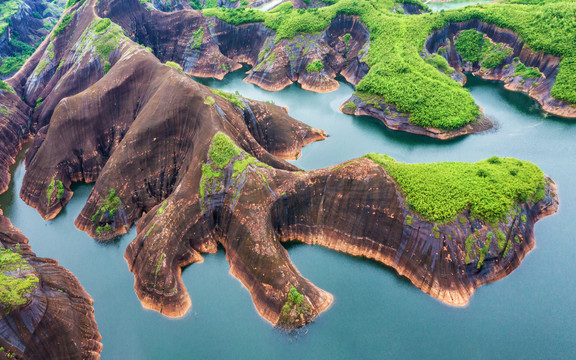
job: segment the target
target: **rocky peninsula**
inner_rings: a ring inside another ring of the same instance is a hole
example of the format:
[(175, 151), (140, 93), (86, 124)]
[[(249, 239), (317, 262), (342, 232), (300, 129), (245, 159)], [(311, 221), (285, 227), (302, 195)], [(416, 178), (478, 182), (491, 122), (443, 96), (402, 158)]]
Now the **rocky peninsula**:
[[(326, 133), (290, 117), (284, 108), (203, 86), (186, 74), (221, 76), (246, 62), (254, 65), (246, 80), (279, 89), (294, 81), (323, 92), (334, 87), (333, 78), (338, 72), (357, 84), (356, 98), (387, 115), (382, 98), (394, 95), (366, 91), (377, 82), (388, 92), (385, 62), (361, 62), (367, 48), (381, 50), (384, 37), (373, 37), (376, 22), (389, 17), (416, 25), (420, 15), (378, 15), (368, 19), (367, 1), (355, 5), (346, 0), (319, 10), (297, 12), (279, 8), (281, 20), (272, 27), (251, 23), (256, 10), (239, 10), (247, 14), (246, 24), (231, 24), (219, 18), (238, 10), (227, 10), (213, 16), (193, 10), (164, 13), (151, 10), (136, 0), (88, 0), (75, 2), (52, 33), (1, 92), (20, 122), (5, 121), (2, 131), (12, 136), (1, 158), (9, 165), (22, 142), (33, 137), (20, 196), (46, 219), (55, 218), (73, 196), (72, 182), (95, 183), (75, 225), (100, 241), (109, 241), (136, 225), (137, 237), (126, 247), (125, 259), (135, 278), (135, 291), (144, 306), (173, 317), (184, 315), (192, 303), (181, 279), (182, 267), (202, 261), (203, 255), (224, 248), (232, 274), (246, 286), (260, 315), (273, 324), (287, 330), (307, 324), (330, 305), (334, 297), (305, 279), (291, 262), (281, 242), (296, 241), (320, 245), (355, 256), (367, 257), (389, 266), (425, 292), (446, 303), (463, 306), (478, 286), (504, 277), (516, 268), (534, 245), (533, 227), (537, 220), (558, 210), (555, 184), (534, 165), (524, 161), (494, 157), (475, 163), (401, 164), (384, 155), (372, 154), (325, 169), (304, 172), (284, 160), (298, 157), (303, 146), (326, 138)], [(424, 130), (440, 139), (485, 127), (480, 112), (460, 84), (424, 61), (417, 50), (412, 58), (429, 76), (412, 77), (414, 68), (401, 68), (392, 83), (418, 87), (425, 94), (434, 82), (439, 97), (408, 106), (399, 97), (391, 116)], [(288, 16), (318, 15), (332, 10), (334, 16), (325, 16), (321, 34), (287, 36), (299, 28), (281, 28)], [(441, 132), (434, 132), (432, 124), (445, 117), (447, 122)], [(462, 100), (460, 109), (439, 100)], [(461, 124), (453, 122), (468, 115)], [(425, 28), (416, 34), (431, 33)]]

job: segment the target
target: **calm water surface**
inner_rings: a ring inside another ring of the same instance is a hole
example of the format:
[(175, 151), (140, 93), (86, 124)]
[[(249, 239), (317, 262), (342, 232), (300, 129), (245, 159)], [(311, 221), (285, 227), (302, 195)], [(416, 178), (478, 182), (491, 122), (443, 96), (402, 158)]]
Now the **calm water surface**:
[(467, 86), (485, 113), (498, 123), (498, 130), (445, 142), (388, 130), (371, 118), (346, 116), (337, 110), (354, 89), (343, 82), (337, 91), (326, 94), (307, 93), (294, 85), (280, 92), (267, 92), (241, 81), (243, 75), (237, 72), (226, 77), (225, 81), (203, 80), (207, 85), (230, 91), (239, 90), (244, 96), (287, 106), (292, 117), (329, 132), (329, 139), (306, 147), (301, 158), (293, 163), (307, 170), (333, 165), (369, 152), (385, 153), (404, 162), (475, 161), (494, 155), (515, 157), (534, 162), (557, 182), (561, 204), (559, 213), (536, 224), (537, 247), (511, 275), (500, 281), (480, 288), (465, 308), (449, 307), (423, 293), (393, 271), (374, 262), (307, 245), (289, 246), (290, 257), (303, 275), (335, 296), (334, 304), (313, 323), (295, 334), (287, 334), (275, 329), (257, 314), (247, 290), (231, 275), (223, 252), (205, 256), (205, 262), (185, 268), (183, 279), (191, 295), (194, 308), (182, 319), (168, 319), (153, 311), (143, 309), (133, 290), (133, 278), (123, 257), (125, 247), (135, 236), (134, 230), (111, 244), (99, 244), (72, 225), (92, 187), (88, 185), (76, 185), (73, 199), (56, 219), (47, 222), (18, 198), (24, 171), (21, 161), (13, 167), (13, 182), (8, 192), (0, 196), (0, 205), (5, 213), (30, 240), (33, 250), (40, 256), (54, 258), (74, 273), (94, 300), (95, 314), (103, 339), (102, 359), (177, 359), (200, 358), (237, 359), (351, 359), (433, 359), (485, 359), (572, 358), (576, 349), (576, 276), (574, 235), (576, 231), (575, 141), (576, 122), (543, 115), (535, 102), (523, 95), (506, 91), (497, 83), (472, 78)]

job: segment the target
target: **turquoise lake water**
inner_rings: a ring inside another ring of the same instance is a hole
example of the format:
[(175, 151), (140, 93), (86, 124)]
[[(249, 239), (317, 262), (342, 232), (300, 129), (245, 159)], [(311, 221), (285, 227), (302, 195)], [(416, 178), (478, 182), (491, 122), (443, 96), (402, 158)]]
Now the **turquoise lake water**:
[(111, 244), (100, 244), (75, 228), (73, 223), (89, 194), (91, 185), (76, 185), (73, 199), (56, 219), (46, 222), (18, 197), (25, 169), (21, 159), (13, 168), (13, 181), (9, 190), (0, 197), (0, 208), (29, 239), (33, 250), (40, 256), (53, 258), (75, 274), (94, 300), (95, 314), (103, 339), (102, 359), (351, 359), (486, 359), (572, 359), (576, 348), (576, 276), (575, 252), (576, 180), (576, 122), (544, 115), (536, 103), (524, 95), (507, 91), (498, 83), (471, 78), (467, 86), (487, 115), (499, 124), (497, 129), (451, 141), (441, 141), (389, 130), (373, 119), (343, 115), (337, 109), (353, 92), (353, 87), (343, 82), (337, 91), (325, 94), (307, 93), (294, 84), (281, 92), (267, 92), (241, 81), (244, 74), (237, 72), (227, 76), (224, 81), (202, 80), (206, 85), (229, 91), (237, 91), (249, 98), (274, 101), (277, 105), (288, 106), (292, 116), (312, 126), (326, 130), (329, 135), (327, 140), (307, 146), (295, 164), (307, 170), (329, 166), (372, 152), (385, 153), (404, 162), (475, 161), (495, 155), (513, 157), (534, 162), (557, 183), (560, 200), (560, 212), (537, 222), (535, 229), (537, 247), (526, 258), (520, 267), (505, 279), (479, 288), (466, 308), (456, 308), (445, 305), (423, 293), (393, 271), (375, 262), (308, 245), (293, 245), (288, 248), (292, 260), (303, 275), (335, 297), (334, 304), (312, 324), (290, 335), (274, 328), (257, 314), (247, 290), (231, 275), (223, 252), (205, 256), (205, 262), (185, 268), (183, 279), (191, 295), (194, 308), (182, 319), (170, 319), (142, 308), (133, 290), (133, 278), (123, 257), (125, 248), (135, 236), (134, 230)]

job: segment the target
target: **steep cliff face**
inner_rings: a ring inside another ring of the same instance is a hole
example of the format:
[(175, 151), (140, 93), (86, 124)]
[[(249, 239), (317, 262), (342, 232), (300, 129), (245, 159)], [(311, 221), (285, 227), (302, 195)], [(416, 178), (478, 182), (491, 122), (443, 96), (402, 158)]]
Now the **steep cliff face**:
[[(212, 62), (225, 72), (245, 61), (254, 65), (253, 79), (294, 79), (318, 88), (331, 83), (307, 79), (295, 70), (312, 64), (304, 53), (293, 57), (304, 62), (295, 69), (287, 49), (301, 49), (309, 37), (295, 38), (299, 46), (278, 42), (263, 54), (272, 33), (259, 25), (232, 26), (187, 10), (169, 14), (145, 10), (137, 0), (115, 1), (91, 0), (70, 9), (70, 25), (59, 35), (47, 40), (10, 83), (29, 105), (15, 104), (25, 108), (43, 97), (32, 117), (36, 135), (26, 159), (27, 170), (20, 196), (47, 220), (57, 215), (73, 195), (70, 184), (77, 181), (96, 182), (75, 225), (102, 242), (126, 232), (138, 219), (137, 236), (126, 249), (125, 257), (135, 277), (135, 290), (144, 306), (171, 316), (182, 316), (190, 307), (190, 297), (180, 278), (182, 267), (202, 260), (202, 255), (224, 247), (232, 273), (247, 287), (260, 314), (273, 324), (287, 329), (307, 324), (330, 305), (333, 296), (309, 283), (293, 265), (280, 242), (296, 240), (325, 246), (349, 254), (369, 257), (392, 267), (424, 291), (447, 303), (464, 305), (477, 286), (501, 278), (517, 267), (525, 254), (534, 246), (533, 223), (558, 208), (553, 182), (548, 181), (541, 200), (518, 203), (505, 220), (495, 224), (479, 220), (463, 209), (458, 221), (437, 225), (412, 212), (400, 187), (380, 164), (364, 158), (326, 169), (303, 173), (281, 158), (296, 158), (305, 144), (325, 138), (326, 134), (291, 118), (283, 108), (214, 90), (195, 82), (176, 65), (168, 66), (157, 59), (184, 59), (185, 50), (210, 51)], [(322, 58), (323, 74), (339, 71), (353, 81), (360, 79), (367, 68), (353, 57), (338, 69), (340, 52), (359, 55), (362, 41), (352, 42), (346, 51), (346, 38), (369, 38), (364, 28), (354, 17), (338, 17), (318, 38), (314, 54)], [(480, 239), (497, 230), (503, 234), (507, 251), (500, 244), (469, 245), (471, 233)], [(154, 54), (124, 36), (119, 25), (102, 23), (96, 13), (110, 17), (138, 40), (153, 47)], [(366, 98), (362, 101), (387, 113), (383, 105)], [(188, 64), (202, 70), (210, 64), (199, 61)], [(236, 40), (247, 46), (234, 46)], [(251, 49), (250, 43), (262, 44)], [(326, 44), (324, 54), (318, 49)]]
[[(504, 81), (506, 89), (525, 93), (539, 102), (544, 111), (564, 117), (576, 118), (576, 106), (553, 98), (551, 92), (558, 74), (561, 58), (550, 54), (533, 52), (514, 32), (474, 19), (469, 21), (457, 23), (452, 23), (430, 35), (425, 44), (424, 53), (429, 54), (438, 53), (442, 48), (442, 55), (457, 72), (453, 75), (457, 81), (465, 82), (465, 75), (461, 72), (470, 72), (485, 79)], [(484, 34), (494, 43), (501, 43), (506, 45), (512, 50), (495, 68), (486, 68), (479, 62), (465, 62), (456, 49), (455, 42), (459, 34), (464, 30), (474, 29)], [(521, 67), (536, 68), (540, 74), (528, 77), (522, 76)]]
[(6, 191), (9, 185), (10, 179), (9, 167), (14, 163), (14, 158), (20, 149), (22, 144), (29, 136), (29, 115), (32, 109), (22, 102), (18, 95), (8, 90), (0, 90), (0, 193)]
[(0, 353), (0, 357), (5, 358), (10, 354), (10, 358), (23, 359), (98, 359), (102, 346), (98, 330), (93, 313), (92, 300), (72, 274), (58, 265), (56, 261), (37, 257), (30, 249), (28, 241), (0, 212), (0, 243), (4, 249), (20, 249), (21, 255), (32, 269), (26, 271), (39, 279), (38, 287), (31, 293), (28, 304), (16, 307), (0, 316), (0, 346), (4, 349)]
[[(131, 33), (138, 42), (150, 47), (154, 50), (154, 54), (162, 61), (174, 61), (182, 65), (184, 71), (194, 76), (222, 78), (231, 71), (239, 69), (242, 63), (253, 65), (245, 80), (271, 91), (281, 90), (294, 82), (300, 83), (305, 90), (324, 92), (335, 90), (339, 85), (333, 78), (338, 74), (342, 74), (351, 84), (357, 84), (368, 71), (368, 66), (362, 60), (368, 48), (369, 32), (357, 17), (343, 16), (336, 17), (325, 31), (314, 35), (299, 35), (292, 39), (283, 39), (276, 42), (276, 33), (261, 24), (251, 24), (235, 26), (226, 23), (216, 18), (206, 18), (199, 12), (190, 10), (169, 14), (145, 11), (138, 1), (103, 1), (99, 6), (99, 14), (103, 17), (109, 17)], [(321, 66), (315, 68), (308, 65), (319, 61)]]

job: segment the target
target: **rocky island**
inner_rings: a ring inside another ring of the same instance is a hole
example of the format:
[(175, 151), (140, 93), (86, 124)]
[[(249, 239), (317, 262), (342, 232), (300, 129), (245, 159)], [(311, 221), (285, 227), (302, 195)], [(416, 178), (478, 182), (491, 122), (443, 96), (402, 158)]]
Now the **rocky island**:
[[(292, 241), (316, 244), (351, 255), (369, 258), (391, 267), (423, 291), (450, 305), (465, 305), (477, 287), (510, 274), (534, 246), (534, 223), (558, 209), (556, 186), (535, 164), (510, 158), (493, 157), (474, 163), (403, 164), (385, 155), (371, 154), (324, 169), (304, 171), (284, 160), (298, 158), (304, 145), (326, 139), (326, 133), (290, 117), (286, 108), (203, 86), (188, 75), (220, 78), (245, 63), (253, 65), (245, 80), (268, 90), (279, 90), (296, 81), (309, 91), (329, 91), (338, 86), (335, 76), (340, 74), (357, 87), (354, 96), (342, 106), (345, 112), (375, 116), (390, 127), (443, 139), (483, 130), (491, 126), (465, 89), (463, 71), (473, 71), (485, 77), (497, 76), (542, 102), (546, 110), (565, 116), (573, 116), (572, 49), (530, 37), (523, 39), (488, 22), (514, 27), (497, 16), (508, 11), (520, 11), (516, 5), (493, 5), (437, 14), (419, 14), (420, 2), (400, 12), (394, 3), (342, 0), (326, 7), (296, 10), (287, 2), (266, 13), (247, 8), (159, 11), (138, 0), (71, 0), (60, 22), (19, 71), (0, 86), (0, 181), (0, 189), (8, 188), (9, 166), (25, 141), (31, 140), (20, 197), (48, 220), (57, 216), (73, 196), (73, 182), (95, 183), (75, 225), (99, 241), (109, 241), (136, 225), (137, 236), (126, 248), (125, 259), (135, 278), (135, 290), (143, 306), (173, 317), (185, 315), (192, 302), (180, 276), (183, 268), (224, 247), (232, 274), (246, 286), (260, 315), (274, 325), (288, 330), (305, 325), (330, 306), (334, 296), (310, 283), (293, 265), (282, 243)], [(72, 291), (81, 300), (81, 315), (71, 306), (65, 335), (82, 357), (97, 357), (101, 347), (88, 296), (69, 273), (58, 267), (62, 277), (53, 288), (20, 234), (2, 219), (13, 243), (18, 243), (40, 285), (28, 294), (33, 314), (37, 292), (55, 293), (61, 307)], [(53, 357), (69, 347), (60, 348), (35, 350), (44, 357)], [(554, 23), (544, 16), (545, 26), (568, 28), (570, 22)], [(6, 340), (12, 354), (29, 348)], [(546, 10), (548, 5), (533, 5), (527, 16)], [(514, 28), (522, 36), (533, 28)], [(549, 50), (549, 56), (532, 50)]]

